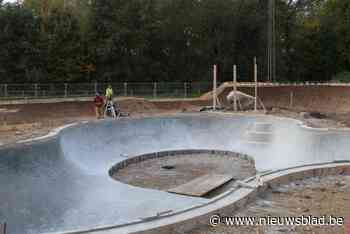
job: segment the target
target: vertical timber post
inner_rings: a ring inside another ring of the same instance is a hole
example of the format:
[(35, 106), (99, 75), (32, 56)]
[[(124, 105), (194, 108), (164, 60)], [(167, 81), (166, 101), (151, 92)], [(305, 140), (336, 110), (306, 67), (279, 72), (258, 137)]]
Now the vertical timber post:
[(257, 60), (255, 56), (254, 61), (254, 75), (255, 91), (255, 96), (254, 111), (257, 111), (258, 94), (258, 84), (257, 69)]
[(234, 99), (234, 111), (237, 112), (237, 95), (236, 97), (237, 91), (237, 67), (235, 64), (233, 67), (233, 83)]
[(187, 94), (188, 96), (187, 91), (187, 82), (184, 82), (184, 98), (187, 98)]
[(216, 111), (217, 99), (216, 101), (217, 95), (217, 89), (216, 91), (217, 87), (217, 65), (214, 65), (213, 70), (213, 110)]

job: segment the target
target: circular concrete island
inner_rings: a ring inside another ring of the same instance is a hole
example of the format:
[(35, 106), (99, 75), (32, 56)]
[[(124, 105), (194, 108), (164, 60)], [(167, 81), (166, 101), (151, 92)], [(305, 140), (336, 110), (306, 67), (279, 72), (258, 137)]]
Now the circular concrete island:
[[(350, 159), (350, 135), (348, 131), (318, 130), (307, 128), (298, 121), (264, 116), (246, 116), (214, 114), (187, 114), (158, 118), (129, 119), (83, 123), (61, 129), (50, 136), (11, 146), (0, 146), (0, 223), (6, 222), (9, 234), (77, 233), (119, 233), (171, 233), (178, 228), (184, 229), (193, 226), (193, 222), (207, 220), (211, 214), (228, 212), (232, 214), (235, 210), (244, 207), (262, 191), (292, 180), (324, 174), (347, 174), (349, 165), (346, 160)], [(195, 179), (200, 179), (199, 184), (205, 185), (220, 182), (226, 185), (225, 189), (217, 193), (203, 196), (192, 196), (180, 194), (185, 185), (198, 183)], [(153, 176), (159, 176), (154, 185)]]
[[(194, 190), (196, 186), (200, 186), (201, 181), (209, 183), (208, 185), (201, 185), (206, 187), (204, 193), (196, 196), (212, 197), (218, 193), (231, 188), (233, 183), (238, 180), (242, 180), (250, 177), (256, 174), (254, 161), (248, 156), (236, 153), (225, 151), (195, 150), (184, 150), (180, 151), (173, 151), (156, 153), (144, 155), (132, 158), (132, 160), (127, 160), (117, 164), (110, 170), (110, 175), (118, 181), (135, 186), (166, 191), (171, 191), (171, 189), (193, 182), (192, 189), (183, 192), (190, 192)], [(227, 181), (216, 181), (214, 175), (228, 176)], [(205, 181), (209, 174), (209, 181)]]

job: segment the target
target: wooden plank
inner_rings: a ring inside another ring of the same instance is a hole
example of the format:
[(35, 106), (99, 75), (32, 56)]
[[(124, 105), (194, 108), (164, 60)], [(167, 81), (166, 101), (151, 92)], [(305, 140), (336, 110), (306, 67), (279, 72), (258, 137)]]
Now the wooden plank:
[(230, 175), (208, 174), (197, 178), (189, 182), (174, 188), (168, 190), (168, 192), (184, 195), (194, 196), (199, 197), (201, 197), (207, 194), (217, 188), (232, 180), (233, 179), (232, 175), (231, 175)]

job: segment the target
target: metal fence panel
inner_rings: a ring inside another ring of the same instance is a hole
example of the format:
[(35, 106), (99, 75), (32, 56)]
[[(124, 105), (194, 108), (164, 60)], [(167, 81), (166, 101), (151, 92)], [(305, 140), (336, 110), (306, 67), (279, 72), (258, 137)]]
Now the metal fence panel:
[(93, 82), (89, 83), (49, 83), (27, 84), (0, 84), (0, 98), (5, 99), (43, 98), (50, 98), (55, 97), (59, 98), (66, 97), (86, 97), (95, 95), (96, 91), (104, 95), (105, 91), (109, 84), (112, 85), (115, 96), (127, 96), (147, 98), (176, 98), (197, 97), (211, 90), (212, 86), (212, 82), (126, 82), (104, 83)]
[(65, 85), (66, 91), (67, 89), (66, 96), (75, 97), (84, 96), (82, 97), (93, 96), (95, 95), (95, 88), (94, 83), (70, 83), (72, 84), (66, 83)]
[(64, 97), (65, 95), (65, 89), (64, 84), (60, 83), (61, 84), (38, 84), (37, 87), (37, 92), (36, 90), (37, 96), (38, 98), (57, 97)]
[(151, 98), (152, 98), (154, 93), (153, 94), (154, 88), (154, 83), (150, 82), (131, 82), (129, 83), (128, 84), (128, 96), (138, 97)]
[(180, 82), (171, 82), (167, 83), (157, 83), (157, 96), (155, 97), (173, 98), (180, 97), (184, 97), (185, 95), (184, 83)]
[[(198, 97), (207, 92), (212, 90), (213, 89), (213, 85), (212, 82), (191, 82), (188, 88), (188, 96), (191, 97)], [(218, 82), (218, 86), (220, 85)]]
[(12, 85), (6, 85), (6, 96), (9, 97), (20, 98), (24, 98), (30, 96), (34, 96), (35, 94), (34, 89), (34, 85), (32, 84), (16, 84)]

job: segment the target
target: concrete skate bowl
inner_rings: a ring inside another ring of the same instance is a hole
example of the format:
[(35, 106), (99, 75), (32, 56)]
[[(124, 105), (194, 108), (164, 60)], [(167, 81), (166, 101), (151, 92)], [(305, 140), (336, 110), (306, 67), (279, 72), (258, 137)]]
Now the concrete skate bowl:
[[(76, 230), (101, 229), (112, 226), (129, 227), (127, 223), (139, 224), (151, 220), (160, 214), (182, 212), (211, 204), (213, 200), (183, 196), (160, 191), (140, 188), (121, 183), (111, 178), (107, 173), (113, 165), (134, 156), (156, 152), (192, 149), (200, 149), (230, 151), (249, 155), (254, 158), (256, 169), (260, 172), (309, 164), (330, 162), (349, 159), (350, 139), (348, 131), (328, 131), (314, 130), (303, 127), (298, 121), (261, 116), (253, 117), (222, 115), (182, 115), (159, 118), (129, 119), (82, 124), (64, 129), (59, 134), (41, 140), (13, 146), (0, 148), (0, 222), (7, 222), (8, 233), (15, 234), (67, 233)], [(117, 231), (109, 233), (126, 233)], [(134, 230), (130, 226), (129, 231)]]

